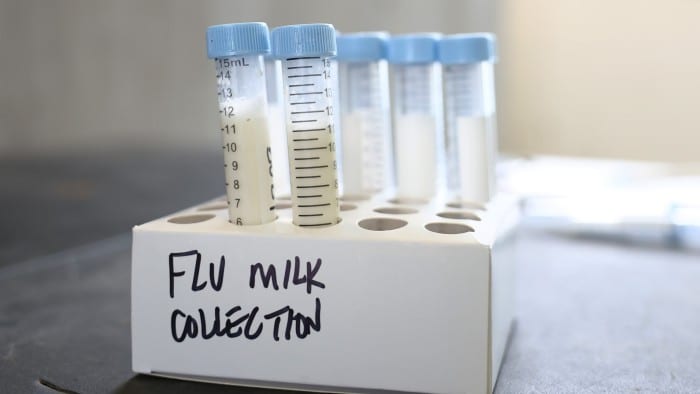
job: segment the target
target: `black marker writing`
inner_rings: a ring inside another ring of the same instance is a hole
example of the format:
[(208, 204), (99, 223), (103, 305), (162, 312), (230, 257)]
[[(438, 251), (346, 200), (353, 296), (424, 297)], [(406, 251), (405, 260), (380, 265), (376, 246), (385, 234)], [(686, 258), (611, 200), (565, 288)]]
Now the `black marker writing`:
[(295, 313), (293, 309), (287, 306), (269, 314), (265, 315), (265, 319), (275, 319), (274, 324), (273, 337), (275, 341), (280, 341), (279, 332), (280, 322), (283, 316), (286, 314), (286, 327), (284, 333), (285, 339), (290, 340), (292, 332), (292, 326), (294, 325), (296, 330), (295, 331), (298, 338), (302, 339), (309, 335), (312, 329), (317, 332), (319, 332), (321, 328), (321, 319), (320, 315), (321, 311), (321, 307), (320, 298), (315, 298), (315, 317), (313, 318), (307, 317), (300, 313)]
[(274, 265), (269, 265), (266, 273), (264, 267), (262, 263), (258, 263), (251, 265), (250, 271), (250, 277), (249, 284), (250, 288), (255, 288), (255, 282), (256, 274), (259, 274), (262, 281), (263, 287), (268, 288), (271, 282), (274, 290), (279, 290), (276, 275), (276, 270)]
[[(171, 314), (170, 323), (171, 335), (174, 341), (179, 343), (189, 339), (200, 338), (206, 341), (216, 337), (238, 338), (243, 337), (252, 341), (263, 335), (266, 326), (274, 341), (298, 339), (305, 339), (314, 332), (321, 332), (321, 301), (319, 297), (315, 297), (313, 317), (304, 315), (288, 305), (263, 315), (260, 306), (255, 306), (246, 313), (240, 305), (236, 305), (223, 312), (221, 306), (215, 306), (211, 309), (199, 308), (191, 314), (176, 307)], [(259, 262), (251, 265), (248, 278), (249, 288), (254, 289), (257, 281), (263, 288), (277, 291), (295, 286), (304, 286), (307, 294), (311, 294), (314, 288), (323, 289), (327, 286), (317, 278), (322, 265), (322, 258), (317, 258), (314, 264), (310, 260), (303, 263), (298, 255), (285, 261), (283, 276), (278, 277), (278, 268), (273, 264), (265, 265)], [(218, 292), (223, 286), (226, 262), (225, 257), (221, 256), (218, 263), (209, 263), (208, 278), (206, 278), (207, 269), (202, 273), (202, 255), (197, 249), (188, 251), (169, 253), (169, 296), (174, 299), (176, 279), (187, 275), (191, 276), (190, 288), (192, 292), (199, 292), (209, 287)]]
[[(282, 283), (282, 288), (288, 289), (290, 284), (290, 278), (293, 285), (299, 285), (306, 284), (306, 293), (311, 294), (313, 287), (325, 288), (325, 284), (315, 279), (322, 265), (322, 261), (319, 257), (313, 266), (310, 260), (306, 262), (305, 273), (302, 277), (302, 270), (300, 258), (297, 255), (294, 259), (293, 270), (292, 276), (292, 264), (291, 260), (287, 260), (285, 266), (285, 271)], [(254, 289), (258, 276), (263, 286), (266, 290), (271, 285), (274, 290), (279, 290), (277, 275), (277, 270), (273, 264), (269, 264), (266, 271), (263, 263), (257, 263), (250, 266), (249, 287)]]
[(174, 285), (176, 277), (184, 276), (187, 271), (175, 271), (175, 258), (181, 258), (195, 256), (195, 261), (191, 287), (192, 292), (200, 291), (206, 288), (209, 283), (215, 291), (220, 291), (223, 284), (225, 265), (225, 257), (221, 256), (218, 268), (218, 278), (215, 272), (216, 268), (214, 263), (209, 263), (209, 281), (202, 281), (201, 283), (199, 278), (201, 265), (201, 254), (196, 250), (185, 251), (187, 252), (170, 253), (169, 258), (169, 292), (170, 298), (174, 298)]
[[(246, 339), (253, 340), (257, 339), (264, 331), (264, 323), (256, 318), (260, 308), (256, 306), (249, 313), (237, 315), (243, 309), (239, 306), (234, 306), (224, 314), (225, 320), (221, 316), (221, 308), (215, 307), (213, 311), (213, 316), (208, 316), (204, 309), (199, 308), (195, 315), (187, 314), (178, 308), (171, 313), (171, 336), (177, 343), (182, 342), (189, 338), (193, 339), (199, 337), (206, 340), (216, 337), (223, 337), (234, 338), (239, 337), (243, 334)], [(294, 337), (303, 339), (310, 335), (312, 331), (321, 332), (321, 302), (318, 296), (315, 300), (315, 310), (313, 319), (295, 311), (289, 305), (263, 316), (263, 320), (273, 320), (272, 338), (279, 342), (282, 331), (286, 340), (290, 340)], [(283, 331), (280, 330), (283, 324)]]

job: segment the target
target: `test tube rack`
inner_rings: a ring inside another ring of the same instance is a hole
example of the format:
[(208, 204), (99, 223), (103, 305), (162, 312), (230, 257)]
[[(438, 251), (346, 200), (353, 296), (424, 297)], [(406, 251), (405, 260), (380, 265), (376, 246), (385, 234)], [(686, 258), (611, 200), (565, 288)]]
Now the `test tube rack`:
[(405, 392), (461, 393), (492, 393), (513, 323), (516, 228), (519, 218), (517, 199), (501, 194), (485, 205), (453, 203), (437, 198), (425, 203), (377, 196), (361, 201), (341, 201), (341, 224), (323, 228), (301, 228), (292, 224), (290, 201), (277, 200), (276, 221), (259, 226), (236, 226), (228, 222), (225, 198), (213, 200), (133, 228), (132, 289), (132, 359), (134, 372), (183, 379), (240, 385), (328, 392), (364, 392), (382, 390)]

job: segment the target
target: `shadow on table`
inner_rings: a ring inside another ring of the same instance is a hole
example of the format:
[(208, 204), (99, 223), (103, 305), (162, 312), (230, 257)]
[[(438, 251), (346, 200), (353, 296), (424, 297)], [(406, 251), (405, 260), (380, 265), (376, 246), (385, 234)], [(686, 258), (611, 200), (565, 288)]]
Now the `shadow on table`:
[(297, 391), (279, 390), (264, 388), (258, 388), (226, 385), (196, 382), (142, 375), (136, 375), (112, 391), (115, 394), (154, 394), (165, 393), (169, 394), (188, 393), (208, 394), (229, 393), (247, 393), (252, 394), (275, 393), (298, 393)]

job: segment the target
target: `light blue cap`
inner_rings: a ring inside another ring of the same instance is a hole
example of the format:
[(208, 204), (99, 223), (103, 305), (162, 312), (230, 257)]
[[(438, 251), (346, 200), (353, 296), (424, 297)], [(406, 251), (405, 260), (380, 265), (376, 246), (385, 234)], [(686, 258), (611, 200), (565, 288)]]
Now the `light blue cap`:
[(441, 36), (439, 33), (417, 33), (414, 34), (395, 36), (389, 39), (387, 47), (387, 58), (390, 63), (397, 64), (411, 64), (430, 63), (437, 60), (437, 42)]
[(227, 24), (210, 26), (206, 33), (208, 58), (215, 58), (253, 54), (266, 54), (270, 52), (270, 46), (269, 31), (267, 25), (261, 22), (254, 22), (250, 23), (243, 23)]
[(377, 61), (386, 58), (386, 50), (387, 42), (389, 38), (389, 34), (385, 32), (362, 32), (358, 33), (345, 34), (337, 36), (337, 48), (338, 52), (337, 57), (338, 61), (353, 62)]
[(445, 37), (438, 42), (438, 57), (440, 62), (444, 64), (463, 64), (480, 62), (485, 61), (495, 62), (497, 60), (496, 47), (496, 39), (494, 35), (490, 33), (473, 33), (469, 34), (458, 34)]
[(332, 24), (303, 24), (299, 25), (291, 25), (274, 28), (271, 33), (272, 53), (276, 58), (283, 59), (298, 57), (314, 56), (329, 57), (336, 55), (336, 41), (335, 30)]

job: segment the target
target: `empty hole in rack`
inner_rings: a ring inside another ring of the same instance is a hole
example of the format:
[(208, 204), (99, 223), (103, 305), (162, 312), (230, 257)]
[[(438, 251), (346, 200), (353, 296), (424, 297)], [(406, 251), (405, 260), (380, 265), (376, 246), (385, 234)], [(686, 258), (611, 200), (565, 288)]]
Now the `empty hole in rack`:
[(395, 198), (388, 200), (388, 202), (394, 204), (415, 205), (422, 205), (428, 203), (428, 200), (424, 199), (417, 198), (403, 197), (397, 197), (399, 198)]
[(288, 209), (292, 207), (292, 204), (287, 202), (280, 202), (275, 204), (275, 209)]
[(457, 219), (470, 220), (479, 221), (482, 219), (473, 212), (465, 211), (449, 211), (437, 213), (437, 216), (444, 218), (451, 219)]
[(418, 210), (414, 208), (406, 207), (380, 207), (382, 208), (377, 208), (373, 210), (378, 213), (391, 214), (414, 214), (418, 212)]
[(426, 229), (432, 232), (443, 234), (458, 234), (471, 232), (475, 230), (471, 227), (466, 225), (455, 223), (434, 222), (425, 225)]
[(285, 196), (281, 196), (277, 197), (277, 200), (291, 200), (291, 196), (287, 195), (283, 195)]
[(229, 206), (227, 202), (218, 202), (220, 203), (216, 203), (208, 205), (198, 208), (199, 211), (207, 211), (225, 209)]
[(369, 219), (364, 219), (358, 222), (359, 226), (364, 229), (374, 231), (386, 231), (398, 229), (407, 225), (407, 221), (403, 220), (391, 218), (367, 218)]
[(459, 201), (455, 202), (451, 202), (446, 204), (447, 206), (451, 208), (462, 209), (469, 209), (486, 210), (486, 207), (482, 204), (474, 202), (466, 201)]
[(347, 203), (341, 203), (339, 206), (340, 211), (348, 211), (356, 209), (357, 207), (356, 205)]
[(215, 215), (209, 214), (198, 214), (194, 215), (182, 216), (175, 217), (168, 219), (168, 222), (176, 224), (190, 224), (202, 222), (211, 219), (215, 217)]
[(339, 196), (339, 200), (344, 201), (362, 201), (367, 200), (371, 197), (368, 195), (344, 195), (340, 197)]

